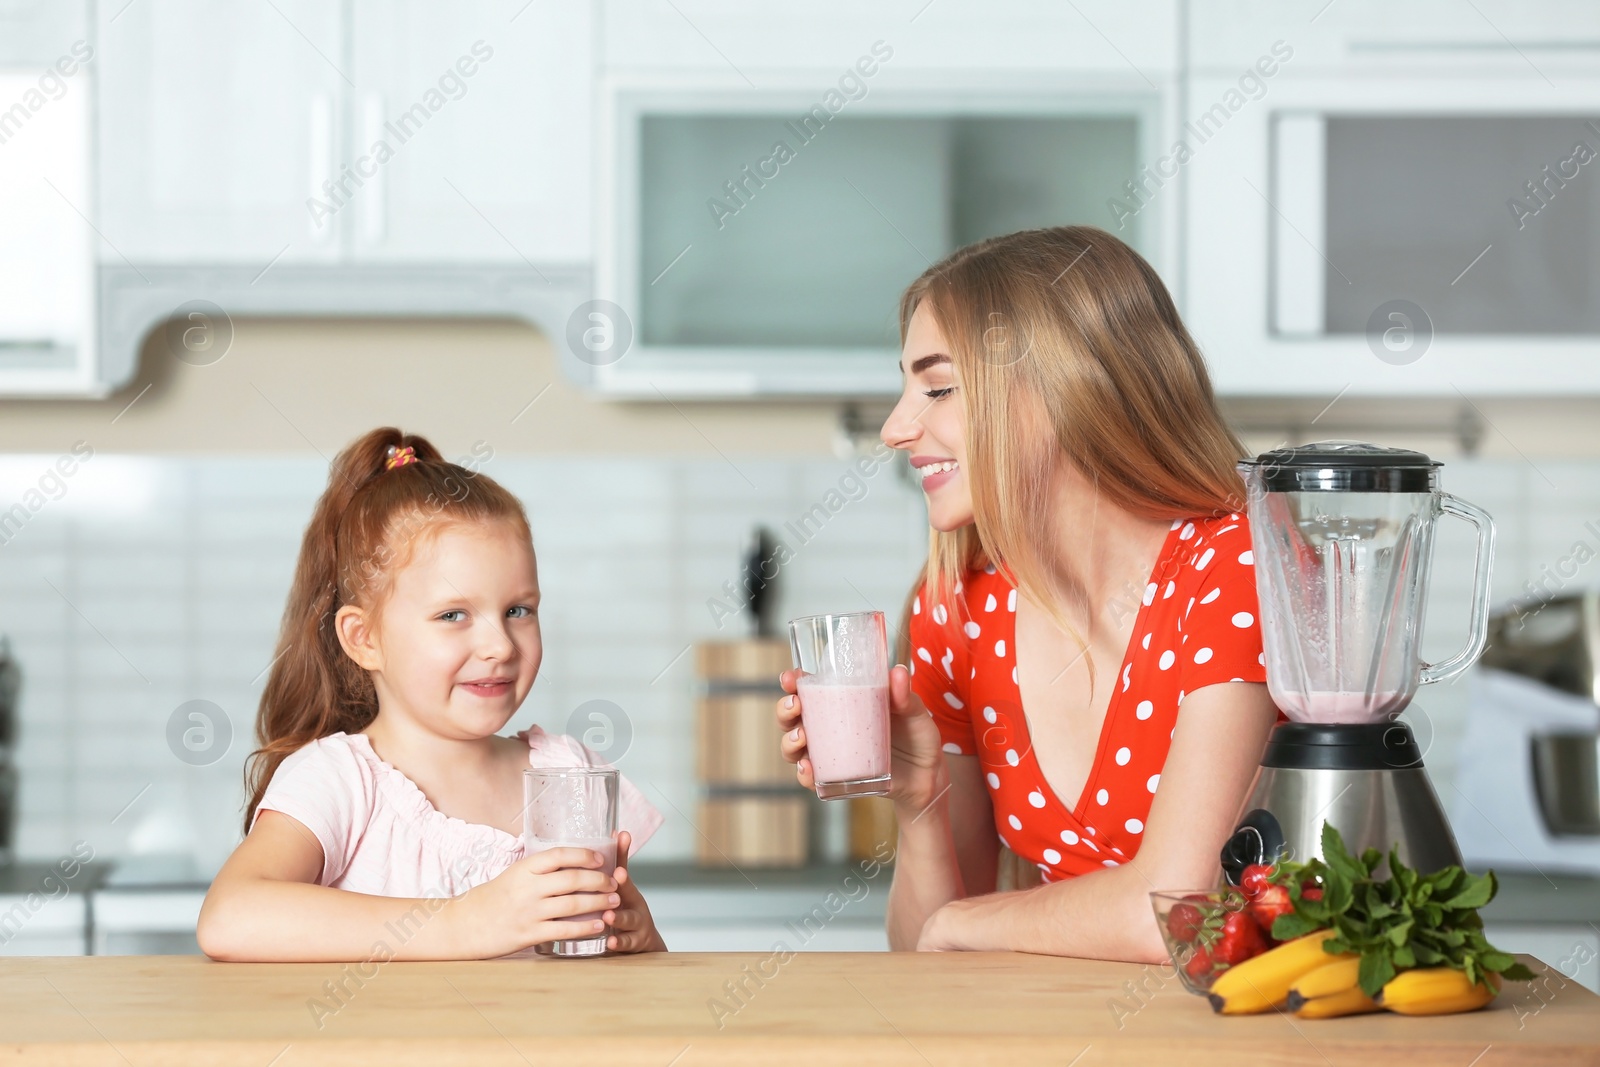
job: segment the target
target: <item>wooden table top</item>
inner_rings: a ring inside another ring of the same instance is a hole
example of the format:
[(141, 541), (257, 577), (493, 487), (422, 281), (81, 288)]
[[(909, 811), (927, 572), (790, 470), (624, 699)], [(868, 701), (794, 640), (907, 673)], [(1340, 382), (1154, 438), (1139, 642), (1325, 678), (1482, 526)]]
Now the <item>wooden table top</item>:
[(1285, 1015), (1220, 1018), (1164, 968), (1009, 953), (725, 953), (670, 953), (589, 960), (521, 959), (452, 963), (228, 964), (193, 956), (0, 958), (0, 1061), (59, 1065), (382, 1065), (595, 1063), (682, 1067), (710, 1064), (881, 1065), (1030, 1064), (1302, 1064), (1380, 1067), (1392, 1062), (1473, 1067), (1600, 1064), (1600, 998), (1528, 957), (1540, 980), (1513, 984), (1488, 1010), (1429, 1019), (1380, 1014), (1310, 1022)]

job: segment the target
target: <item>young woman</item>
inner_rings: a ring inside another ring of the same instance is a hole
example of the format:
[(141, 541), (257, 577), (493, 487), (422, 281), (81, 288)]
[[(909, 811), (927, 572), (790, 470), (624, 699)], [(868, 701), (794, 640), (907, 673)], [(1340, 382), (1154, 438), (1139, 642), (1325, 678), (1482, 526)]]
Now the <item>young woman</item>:
[[(1218, 412), (1204, 363), (1157, 274), (1135, 252), (1103, 230), (1067, 227), (1010, 234), (958, 250), (911, 284), (901, 303), (903, 394), (881, 431), (885, 443), (908, 452), (927, 497), (932, 547), (910, 607), (908, 665), (892, 670), (893, 792), (900, 834), (887, 923), (894, 948), (1012, 950), (1146, 962), (1166, 959), (1147, 893), (1215, 884), (1219, 857), (1277, 714), (1266, 691), (1244, 488), (1234, 464), (1247, 453)], [(797, 695), (779, 701), (784, 751), (804, 785), (812, 781)], [(995, 892), (1002, 845), (1040, 871), (1035, 887)]]

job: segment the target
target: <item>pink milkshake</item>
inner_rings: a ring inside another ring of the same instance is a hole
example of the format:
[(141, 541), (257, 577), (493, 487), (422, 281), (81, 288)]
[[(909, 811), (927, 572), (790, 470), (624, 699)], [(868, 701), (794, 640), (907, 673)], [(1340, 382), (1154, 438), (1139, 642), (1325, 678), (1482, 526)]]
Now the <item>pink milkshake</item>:
[(887, 685), (831, 683), (802, 675), (797, 684), (808, 753), (821, 799), (831, 799), (838, 796), (887, 795), (890, 773), (889, 706)]
[[(594, 838), (582, 839), (570, 838), (557, 841), (526, 839), (525, 849), (530, 854), (548, 849), (565, 847), (590, 849), (600, 854), (603, 862), (599, 869), (609, 875), (614, 874), (617, 863), (617, 843), (615, 838), (600, 839)], [(606, 950), (606, 939), (611, 931), (609, 925), (604, 931), (591, 937), (552, 942), (536, 946), (536, 953), (549, 955), (598, 955)], [(572, 921), (590, 921), (602, 918), (604, 911), (593, 911), (561, 918)]]
[(807, 616), (789, 622), (794, 665), (801, 673), (795, 682), (809, 757), (819, 799), (888, 795), (890, 786), (889, 669), (885, 618), (879, 611)]
[(1292, 721), (1323, 724), (1360, 724), (1384, 721), (1401, 705), (1405, 694), (1397, 691), (1381, 691), (1370, 695), (1360, 692), (1311, 691), (1283, 694), (1282, 710)]

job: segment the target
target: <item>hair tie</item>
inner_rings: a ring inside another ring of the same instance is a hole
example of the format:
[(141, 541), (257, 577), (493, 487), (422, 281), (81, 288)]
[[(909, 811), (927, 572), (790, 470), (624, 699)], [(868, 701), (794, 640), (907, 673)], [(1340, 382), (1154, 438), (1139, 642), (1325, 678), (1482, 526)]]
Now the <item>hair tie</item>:
[(412, 446), (399, 447), (391, 444), (387, 449), (387, 458), (385, 464), (385, 470), (389, 470), (412, 463), (418, 462)]

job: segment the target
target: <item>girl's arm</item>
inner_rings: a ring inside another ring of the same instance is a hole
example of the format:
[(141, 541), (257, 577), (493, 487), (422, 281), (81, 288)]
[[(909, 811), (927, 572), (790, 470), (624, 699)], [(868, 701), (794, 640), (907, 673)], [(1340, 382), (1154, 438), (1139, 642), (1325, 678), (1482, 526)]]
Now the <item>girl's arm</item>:
[[(914, 804), (896, 801), (898, 836), (894, 875), (887, 907), (887, 927), (891, 950), (915, 949), (927, 920), (947, 904), (970, 896), (994, 891), (999, 850), (990, 800), (977, 757), (945, 754), (943, 758), (943, 774), (936, 778), (935, 799), (918, 810)], [(921, 702), (912, 697), (920, 711)]]
[(1167, 958), (1147, 895), (1154, 890), (1204, 889), (1215, 883), (1220, 847), (1232, 831), (1240, 803), (1253, 777), (1276, 713), (1264, 683), (1221, 683), (1204, 687), (1187, 695), (1139, 849), (1134, 859), (1120, 866), (1029, 889), (951, 902), (934, 914), (922, 932), (919, 949), (1018, 950), (1058, 955), (1154, 963)]
[(292, 817), (271, 809), (262, 811), (252, 829), (212, 881), (198, 920), (197, 937), (202, 951), (214, 959), (233, 961), (387, 961), (391, 959), (467, 959), (500, 956), (543, 941), (593, 936), (604, 926), (603, 920), (575, 922), (560, 917), (617, 907), (616, 881), (596, 868), (601, 858), (589, 849), (550, 849), (519, 860), (496, 878), (454, 898), (401, 898), (370, 895), (315, 884), (324, 864), (322, 846), (304, 825)]

